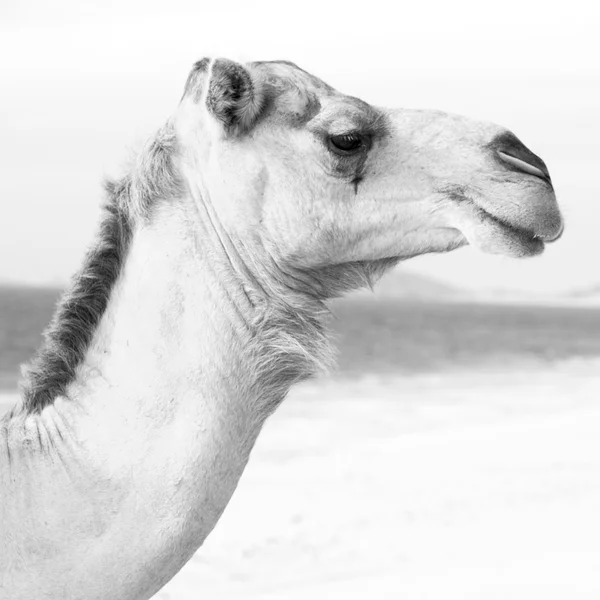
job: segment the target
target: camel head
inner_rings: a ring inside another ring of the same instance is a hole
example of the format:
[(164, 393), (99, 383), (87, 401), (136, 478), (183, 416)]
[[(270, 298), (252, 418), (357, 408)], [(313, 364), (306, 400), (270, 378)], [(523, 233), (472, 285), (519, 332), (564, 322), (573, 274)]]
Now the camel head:
[(448, 251), (469, 243), (482, 251), (519, 257), (541, 254), (545, 244), (559, 238), (563, 225), (550, 177), (544, 162), (522, 144), (511, 132), (499, 126), (432, 110), (387, 109), (372, 106), (361, 100), (341, 94), (325, 83), (289, 62), (256, 62), (243, 65), (224, 59), (198, 61), (189, 77), (174, 122), (180, 150), (181, 167), (189, 189), (207, 202), (231, 239), (254, 240), (279, 263), (313, 269), (356, 262), (412, 257), (423, 253)]

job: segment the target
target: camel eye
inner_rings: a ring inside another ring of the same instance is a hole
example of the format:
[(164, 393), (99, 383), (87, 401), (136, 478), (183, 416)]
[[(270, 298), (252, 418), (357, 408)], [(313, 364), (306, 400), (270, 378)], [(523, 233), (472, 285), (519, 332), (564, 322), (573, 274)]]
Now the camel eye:
[(331, 149), (339, 154), (346, 154), (356, 152), (364, 147), (363, 137), (356, 133), (350, 133), (348, 134), (336, 135), (330, 136), (329, 140)]

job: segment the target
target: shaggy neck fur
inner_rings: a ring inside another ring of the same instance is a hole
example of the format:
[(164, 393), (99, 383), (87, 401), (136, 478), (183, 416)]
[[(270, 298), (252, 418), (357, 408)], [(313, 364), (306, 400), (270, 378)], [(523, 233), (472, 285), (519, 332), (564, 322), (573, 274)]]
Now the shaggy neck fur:
[(135, 224), (148, 218), (152, 208), (160, 199), (177, 197), (181, 194), (180, 184), (173, 163), (176, 142), (172, 127), (167, 124), (151, 141), (140, 154), (128, 175), (119, 181), (106, 183), (107, 197), (96, 241), (87, 253), (80, 271), (75, 275), (72, 285), (60, 301), (51, 324), (44, 334), (44, 341), (31, 365), (25, 368), (22, 388), (24, 409), (29, 412), (39, 412), (57, 397), (66, 394), (67, 387), (73, 381), (97, 327), (108, 305), (113, 287), (121, 273), (129, 248)]

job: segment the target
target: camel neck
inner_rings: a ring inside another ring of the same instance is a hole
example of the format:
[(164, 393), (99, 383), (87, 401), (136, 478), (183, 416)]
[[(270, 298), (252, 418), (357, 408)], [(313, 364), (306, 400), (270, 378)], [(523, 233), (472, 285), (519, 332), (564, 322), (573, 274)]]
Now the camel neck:
[[(293, 384), (310, 376), (330, 356), (320, 313), (301, 310), (257, 294), (250, 298), (253, 282), (244, 282), (242, 267), (231, 265), (231, 251), (224, 251), (224, 241), (198, 213), (197, 203), (185, 198), (158, 206), (151, 220), (136, 228), (122, 272), (74, 382), (69, 386), (66, 397), (80, 408), (82, 416), (77, 424), (83, 438), (94, 444), (99, 455), (106, 456), (105, 449), (116, 443), (120, 432), (130, 448), (127, 459), (120, 451), (112, 456), (115, 470), (128, 465), (132, 456), (145, 461), (147, 447), (162, 438), (168, 446), (184, 430), (188, 440), (180, 458), (183, 465), (189, 455), (203, 455), (207, 441), (226, 445), (226, 451), (244, 463), (265, 419), (281, 402)], [(159, 456), (173, 456), (168, 449), (160, 449)]]
[[(212, 411), (227, 411), (235, 407), (235, 415), (251, 414), (258, 402), (255, 371), (247, 368), (257, 359), (257, 312), (240, 281), (240, 273), (232, 265), (224, 248), (224, 238), (203, 227), (179, 206), (166, 205), (158, 208), (150, 221), (136, 228), (122, 273), (113, 290), (110, 301), (91, 343), (77, 379), (69, 389), (69, 397), (92, 406), (115, 391), (121, 397), (132, 398), (137, 409), (161, 412), (163, 419), (170, 418), (187, 403), (207, 406)], [(120, 406), (129, 404), (119, 399)]]
[[(44, 490), (52, 489), (53, 506), (61, 506), (72, 498), (90, 510), (76, 512), (78, 538), (55, 553), (51, 564), (63, 563), (86, 597), (149, 597), (189, 559), (218, 521), (236, 487), (266, 416), (279, 404), (292, 384), (310, 373), (308, 338), (316, 347), (314, 330), (321, 325), (311, 317), (252, 309), (233, 269), (182, 200), (157, 208), (152, 220), (134, 229), (127, 257), (85, 356), (65, 394), (37, 413), (13, 416), (6, 439), (15, 460), (20, 460), (22, 432), (42, 432), (42, 438), (58, 432), (37, 458), (28, 459), (28, 474), (44, 481)], [(89, 575), (90, 564), (77, 570), (77, 556), (94, 541), (94, 570), (104, 571), (99, 580)], [(49, 525), (31, 517), (32, 528), (42, 527), (51, 539), (60, 539), (62, 514), (56, 514)], [(57, 451), (69, 469), (61, 473), (59, 490), (54, 489), (56, 462), (47, 457)], [(119, 548), (118, 570), (112, 580), (114, 548)], [(19, 552), (19, 534), (15, 531), (11, 542)], [(145, 522), (145, 536), (139, 536), (139, 522)], [(29, 482), (26, 489), (42, 488)], [(15, 506), (16, 514), (26, 510)]]

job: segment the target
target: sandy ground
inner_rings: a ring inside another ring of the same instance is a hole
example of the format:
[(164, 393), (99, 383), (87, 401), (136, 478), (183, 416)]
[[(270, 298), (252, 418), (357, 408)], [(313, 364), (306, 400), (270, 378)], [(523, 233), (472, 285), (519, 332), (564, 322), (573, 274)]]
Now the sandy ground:
[(225, 599), (271, 600), (387, 598), (460, 600), (503, 599), (583, 600), (600, 599), (600, 363), (573, 362), (531, 373), (461, 373), (403, 378), (366, 378), (354, 383), (331, 380), (315, 382), (297, 388), (265, 428), (231, 504), (207, 543), (154, 599), (159, 600)]

